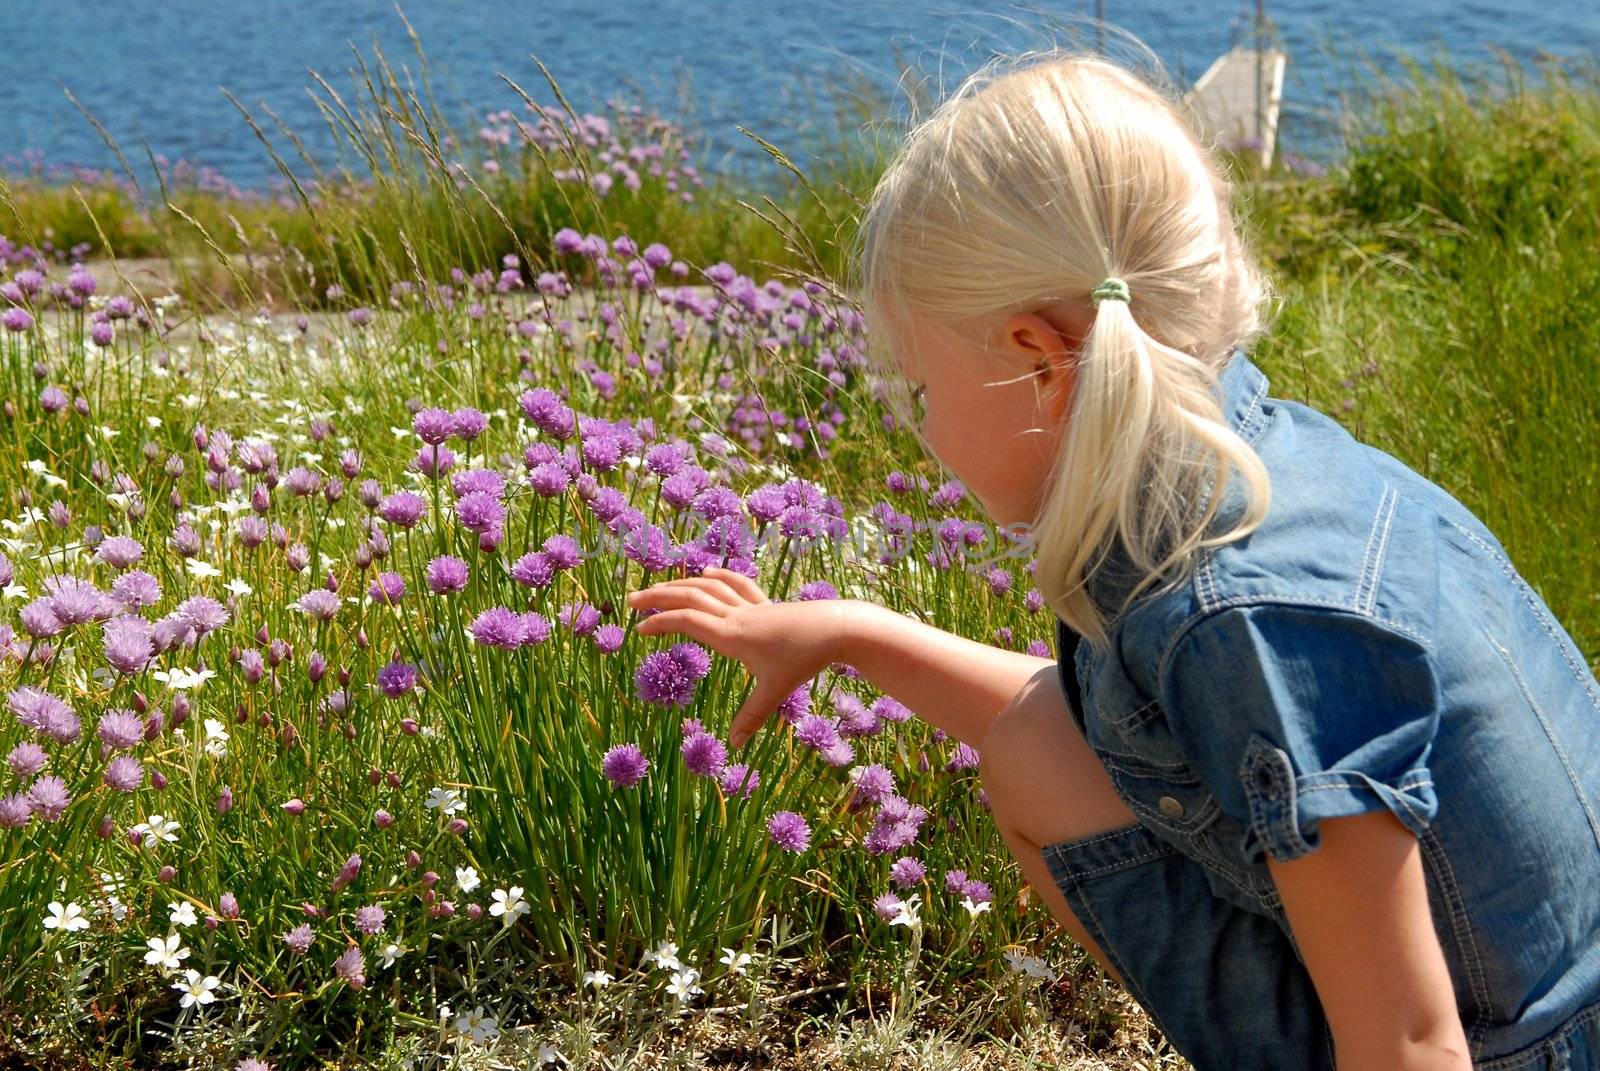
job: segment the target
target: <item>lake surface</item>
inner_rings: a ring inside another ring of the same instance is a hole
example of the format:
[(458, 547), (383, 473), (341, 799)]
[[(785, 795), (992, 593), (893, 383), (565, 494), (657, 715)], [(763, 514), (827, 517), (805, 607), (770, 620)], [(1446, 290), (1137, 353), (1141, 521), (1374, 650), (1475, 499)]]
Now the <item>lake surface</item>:
[[(487, 112), (507, 107), (528, 114), (501, 72), (545, 105), (557, 102), (529, 54), (545, 62), (578, 111), (604, 111), (605, 100), (623, 95), (682, 123), (702, 141), (705, 169), (762, 177), (776, 166), (735, 125), (746, 126), (806, 162), (802, 138), (833, 130), (834, 91), (856, 78), (891, 92), (898, 77), (895, 50), (937, 86), (953, 87), (990, 54), (1063, 41), (1070, 25), (1092, 43), (1094, 3), (941, 5), (911, 0), (808, 0), (792, 3), (543, 0), (533, 3), (418, 0), (403, 8), (425, 51), (439, 102), (470, 138)], [(319, 161), (332, 151), (333, 138), (309, 94), (316, 69), (344, 96), (353, 89), (354, 46), (370, 61), (374, 41), (394, 63), (420, 70), (403, 24), (390, 0), (163, 0), (108, 5), (79, 0), (7, 4), (4, 77), (0, 79), (0, 158), (38, 149), (47, 162), (114, 166), (114, 157), (62, 89), (62, 85), (99, 119), (141, 169), (146, 139), (152, 152), (215, 167), (240, 187), (265, 187), (278, 172), (220, 86), (228, 89), (271, 130), (263, 102), (301, 136)], [(1428, 64), (1436, 54), (1463, 70), (1476, 65), (1500, 80), (1496, 48), (1529, 66), (1539, 54), (1594, 57), (1600, 46), (1600, 4), (1592, 0), (1280, 0), (1267, 6), (1289, 58), (1279, 148), (1323, 164), (1338, 157), (1340, 96), (1363, 77), (1360, 51), (1385, 72), (1400, 75), (1399, 53)], [(1173, 3), (1169, 0), (1106, 0), (1107, 22), (1143, 40), (1182, 87), (1190, 84), (1247, 29), (1254, 3)]]

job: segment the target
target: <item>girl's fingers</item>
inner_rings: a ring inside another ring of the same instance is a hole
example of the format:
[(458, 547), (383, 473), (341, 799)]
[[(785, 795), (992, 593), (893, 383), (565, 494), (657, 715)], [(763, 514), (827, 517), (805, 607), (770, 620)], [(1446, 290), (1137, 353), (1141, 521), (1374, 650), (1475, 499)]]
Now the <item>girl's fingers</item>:
[(721, 580), (742, 596), (752, 602), (763, 603), (770, 601), (756, 582), (744, 574), (732, 570), (716, 566), (709, 566), (702, 571), (702, 575)]
[(659, 589), (670, 590), (681, 590), (685, 588), (696, 588), (707, 592), (720, 601), (732, 605), (741, 605), (746, 601), (726, 583), (714, 578), (687, 577), (663, 582), (644, 591), (648, 592)]
[(639, 622), (634, 629), (637, 633), (650, 636), (672, 633), (683, 634), (698, 642), (724, 653), (719, 641), (723, 634), (722, 618), (691, 607), (665, 611), (651, 616)]
[(723, 616), (734, 608), (733, 604), (718, 599), (704, 590), (696, 587), (672, 587), (633, 593), (629, 598), (629, 606), (635, 610), (656, 609), (663, 611), (682, 608), (696, 608), (712, 615)]

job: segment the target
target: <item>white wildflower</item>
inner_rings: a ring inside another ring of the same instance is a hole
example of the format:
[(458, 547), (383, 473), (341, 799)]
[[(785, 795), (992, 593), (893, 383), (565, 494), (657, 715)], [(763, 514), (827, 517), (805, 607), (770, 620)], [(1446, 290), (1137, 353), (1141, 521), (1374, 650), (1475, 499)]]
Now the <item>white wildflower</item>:
[(177, 971), (181, 965), (180, 961), (189, 955), (190, 950), (182, 946), (182, 937), (174, 931), (165, 938), (155, 937), (148, 939), (147, 944), (150, 950), (146, 952), (144, 958), (146, 963), (159, 966), (171, 971)]
[(680, 1003), (687, 1003), (693, 996), (703, 993), (703, 989), (695, 984), (699, 976), (698, 972), (695, 968), (687, 967), (675, 972), (667, 987), (667, 991), (676, 997)]
[(430, 809), (440, 809), (444, 815), (452, 815), (465, 808), (465, 803), (458, 791), (453, 789), (445, 789), (436, 787), (430, 790), (428, 799), (424, 801), (424, 806)]
[(455, 873), (458, 886), (464, 894), (469, 894), (479, 887), (481, 880), (474, 867), (469, 866), (464, 868), (456, 868)]
[(164, 840), (168, 842), (176, 842), (178, 838), (177, 834), (180, 824), (157, 813), (149, 815), (145, 822), (134, 825), (133, 830), (144, 835), (146, 842), (152, 842), (156, 840)]
[(180, 1005), (185, 1008), (198, 1004), (203, 1005), (213, 1002), (216, 998), (213, 991), (220, 985), (220, 979), (213, 975), (202, 976), (198, 970), (187, 968), (184, 979), (173, 983), (172, 988), (177, 989), (181, 992)]
[(70, 932), (87, 929), (90, 924), (80, 905), (74, 901), (64, 905), (61, 901), (51, 901), (48, 906), (50, 914), (43, 921), (44, 928)]
[(723, 947), (723, 955), (719, 961), (727, 967), (731, 973), (743, 975), (747, 966), (753, 961), (752, 955), (744, 952), (738, 952), (731, 948)]
[(503, 925), (508, 926), (513, 924), (517, 917), (530, 911), (530, 906), (522, 897), (524, 888), (519, 886), (512, 886), (509, 890), (497, 889), (492, 894), (495, 902), (489, 908), (491, 916), (503, 916)]

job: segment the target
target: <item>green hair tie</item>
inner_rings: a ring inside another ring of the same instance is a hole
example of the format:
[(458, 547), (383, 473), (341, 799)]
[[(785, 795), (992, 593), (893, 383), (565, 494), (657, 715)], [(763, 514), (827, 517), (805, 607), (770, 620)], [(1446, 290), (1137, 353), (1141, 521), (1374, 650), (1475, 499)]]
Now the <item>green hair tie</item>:
[(1129, 302), (1131, 297), (1129, 288), (1125, 281), (1117, 277), (1108, 277), (1094, 289), (1091, 294), (1094, 304), (1098, 305), (1101, 300), (1108, 298)]

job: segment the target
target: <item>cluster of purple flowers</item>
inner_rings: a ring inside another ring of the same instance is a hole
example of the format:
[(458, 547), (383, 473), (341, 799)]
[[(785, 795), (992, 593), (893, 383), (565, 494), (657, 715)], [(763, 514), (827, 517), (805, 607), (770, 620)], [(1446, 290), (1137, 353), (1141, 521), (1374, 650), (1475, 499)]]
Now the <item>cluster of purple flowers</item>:
[(641, 700), (669, 706), (687, 706), (692, 699), (695, 685), (710, 672), (711, 664), (710, 654), (694, 642), (681, 642), (664, 651), (654, 652), (643, 659), (635, 673), (635, 685)]

